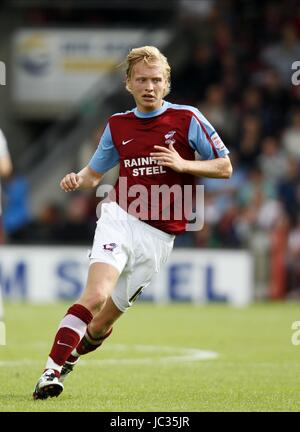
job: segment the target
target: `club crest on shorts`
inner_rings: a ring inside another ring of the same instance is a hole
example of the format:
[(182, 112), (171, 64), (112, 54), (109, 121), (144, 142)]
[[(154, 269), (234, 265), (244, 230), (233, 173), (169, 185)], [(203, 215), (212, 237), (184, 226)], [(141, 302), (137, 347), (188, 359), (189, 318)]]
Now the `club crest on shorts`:
[(111, 252), (115, 251), (114, 250), (117, 246), (117, 244), (115, 243), (110, 243), (108, 244), (103, 244), (103, 250)]

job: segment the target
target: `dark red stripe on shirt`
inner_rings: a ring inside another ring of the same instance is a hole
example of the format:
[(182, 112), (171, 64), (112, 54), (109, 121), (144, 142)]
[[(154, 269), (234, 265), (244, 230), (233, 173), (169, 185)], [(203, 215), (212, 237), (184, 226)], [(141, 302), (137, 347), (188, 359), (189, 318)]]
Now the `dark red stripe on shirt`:
[(202, 129), (205, 134), (206, 137), (212, 148), (215, 158), (218, 158), (219, 156), (216, 149), (214, 144), (212, 140), (204, 126), (201, 121), (197, 116), (193, 114), (195, 118), (198, 122), (200, 125)]

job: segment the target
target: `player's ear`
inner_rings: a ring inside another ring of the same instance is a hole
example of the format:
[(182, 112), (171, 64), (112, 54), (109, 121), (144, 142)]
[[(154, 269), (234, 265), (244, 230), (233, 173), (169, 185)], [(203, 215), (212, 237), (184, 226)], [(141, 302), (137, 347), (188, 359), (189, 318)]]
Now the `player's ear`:
[(132, 91), (130, 86), (130, 82), (129, 78), (127, 78), (125, 84), (127, 91), (129, 91), (131, 94)]
[(163, 96), (164, 97), (169, 93), (168, 89), (169, 91), (169, 83), (167, 79), (165, 77), (164, 81), (164, 85)]

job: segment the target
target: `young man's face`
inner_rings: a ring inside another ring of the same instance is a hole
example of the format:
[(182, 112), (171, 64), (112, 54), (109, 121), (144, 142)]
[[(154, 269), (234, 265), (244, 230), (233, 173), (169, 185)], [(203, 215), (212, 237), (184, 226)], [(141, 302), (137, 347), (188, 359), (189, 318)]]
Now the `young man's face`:
[(132, 67), (131, 77), (126, 82), (128, 88), (131, 92), (135, 100), (138, 110), (142, 112), (150, 112), (159, 109), (162, 105), (162, 100), (167, 88), (168, 84), (163, 67), (159, 62), (152, 65), (147, 65), (145, 62), (141, 61)]

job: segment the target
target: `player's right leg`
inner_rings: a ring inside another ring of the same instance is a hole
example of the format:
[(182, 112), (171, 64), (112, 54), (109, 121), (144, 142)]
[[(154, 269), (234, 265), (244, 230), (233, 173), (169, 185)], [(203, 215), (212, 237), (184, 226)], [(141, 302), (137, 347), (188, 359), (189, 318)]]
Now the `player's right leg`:
[[(90, 265), (87, 285), (83, 294), (77, 303), (70, 308), (61, 322), (53, 345), (47, 361), (45, 371), (51, 370), (51, 378), (49, 383), (49, 377), (42, 377), (38, 382), (33, 395), (36, 398), (57, 396), (63, 390), (63, 385), (59, 380), (63, 366), (86, 333), (87, 326), (91, 321), (96, 313), (99, 313), (104, 306), (126, 265), (128, 260), (129, 254), (128, 244), (131, 244), (132, 234), (128, 226), (115, 210), (117, 206), (114, 202), (102, 204), (101, 216), (97, 223), (92, 250), (90, 256)], [(126, 212), (122, 211), (126, 216)]]
[(85, 335), (79, 344), (68, 359), (62, 370), (61, 381), (65, 379), (73, 369), (80, 356), (88, 353), (100, 347), (105, 339), (110, 335), (113, 324), (119, 316), (131, 307), (143, 290), (150, 284), (153, 274), (159, 271), (160, 266), (167, 261), (173, 247), (174, 240), (174, 236), (159, 231), (134, 218), (134, 222), (131, 231), (135, 238), (133, 243), (131, 234), (126, 245), (130, 247), (133, 252), (133, 256), (138, 256), (138, 259), (130, 259), (122, 278), (120, 278), (113, 291), (104, 308), (94, 316), (93, 320), (89, 324)]
[(47, 361), (44, 372), (36, 384), (33, 395), (34, 399), (43, 399), (59, 395), (63, 389), (63, 385), (59, 380), (62, 368), (74, 349), (78, 344), (85, 334), (88, 325), (93, 318), (93, 315), (103, 308), (115, 285), (119, 277), (119, 272), (113, 265), (98, 262), (90, 265), (87, 283), (84, 293), (80, 298), (77, 303), (70, 307), (60, 324), (54, 340), (52, 348)]

